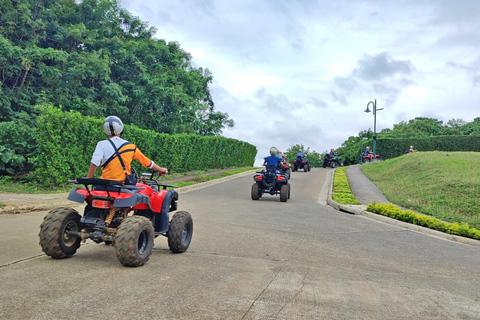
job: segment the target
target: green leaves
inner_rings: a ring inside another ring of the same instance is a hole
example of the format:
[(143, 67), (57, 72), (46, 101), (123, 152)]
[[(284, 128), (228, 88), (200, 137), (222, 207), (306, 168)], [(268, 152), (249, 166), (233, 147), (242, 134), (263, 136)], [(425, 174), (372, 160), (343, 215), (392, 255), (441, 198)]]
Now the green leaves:
[(8, 0), (0, 2), (0, 73), (2, 77), (0, 97), (0, 121), (13, 121), (21, 110), (33, 114), (33, 104), (51, 104), (60, 106), (67, 111), (73, 110), (85, 115), (101, 118), (113, 114), (121, 116), (124, 123), (137, 125), (141, 128), (172, 134), (182, 133), (208, 135), (220, 135), (223, 128), (235, 125), (228, 115), (216, 110), (208, 87), (213, 78), (208, 69), (194, 68), (191, 63), (191, 55), (183, 50), (179, 43), (154, 39), (157, 30), (120, 7), (117, 0), (103, 0), (15, 1)]
[[(103, 120), (91, 117), (85, 117), (77, 112), (63, 112), (60, 108), (52, 106), (37, 107), (40, 113), (37, 119), (36, 140), (37, 149), (32, 161), (34, 165), (34, 176), (37, 181), (47, 187), (53, 187), (64, 185), (67, 180), (87, 175), (92, 154), (98, 141), (107, 139), (102, 130)], [(148, 157), (161, 166), (168, 168), (170, 172), (181, 172), (238, 167), (249, 167), (253, 165), (257, 151), (256, 147), (243, 141), (215, 136), (203, 136), (182, 134), (174, 135), (161, 134), (150, 130), (145, 130), (132, 125), (126, 125), (123, 138), (133, 143)], [(135, 161), (132, 164), (138, 173), (147, 171)]]

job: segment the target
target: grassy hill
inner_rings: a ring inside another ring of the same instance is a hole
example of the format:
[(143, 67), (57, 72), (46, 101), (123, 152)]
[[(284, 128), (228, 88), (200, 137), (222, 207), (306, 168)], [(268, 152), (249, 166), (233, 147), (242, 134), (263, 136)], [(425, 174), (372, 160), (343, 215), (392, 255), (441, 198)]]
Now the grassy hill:
[(448, 222), (467, 223), (472, 227), (480, 229), (480, 153), (472, 152), (419, 152), (380, 162), (363, 164), (361, 168), (365, 175), (382, 191), (389, 201), (400, 206), (426, 214)]

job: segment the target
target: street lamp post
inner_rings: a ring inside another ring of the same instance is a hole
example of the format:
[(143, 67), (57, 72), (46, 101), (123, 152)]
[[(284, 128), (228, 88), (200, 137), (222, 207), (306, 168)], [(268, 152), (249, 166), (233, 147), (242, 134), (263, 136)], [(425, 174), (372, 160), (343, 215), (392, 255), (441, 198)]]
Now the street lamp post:
[(367, 107), (365, 111), (363, 112), (370, 113), (369, 106), (371, 103), (373, 106), (374, 123), (374, 127), (373, 144), (373, 156), (375, 160), (376, 154), (376, 112), (382, 110), (383, 110), (383, 108), (377, 109), (376, 99), (372, 102), (371, 100), (367, 105)]

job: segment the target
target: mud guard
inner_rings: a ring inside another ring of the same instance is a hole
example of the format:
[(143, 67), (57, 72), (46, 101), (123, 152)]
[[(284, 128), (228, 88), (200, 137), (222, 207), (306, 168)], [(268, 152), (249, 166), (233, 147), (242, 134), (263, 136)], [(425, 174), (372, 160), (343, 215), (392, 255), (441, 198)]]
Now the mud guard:
[(67, 199), (75, 202), (82, 203), (85, 201), (85, 195), (83, 194), (78, 193), (77, 190), (82, 189), (84, 188), (74, 188), (70, 193), (67, 198)]
[(161, 210), (159, 213), (155, 212), (154, 217), (154, 228), (155, 234), (164, 234), (168, 231), (169, 227), (169, 212), (176, 210), (177, 208), (178, 193), (174, 190), (168, 190), (164, 197), (161, 208)]

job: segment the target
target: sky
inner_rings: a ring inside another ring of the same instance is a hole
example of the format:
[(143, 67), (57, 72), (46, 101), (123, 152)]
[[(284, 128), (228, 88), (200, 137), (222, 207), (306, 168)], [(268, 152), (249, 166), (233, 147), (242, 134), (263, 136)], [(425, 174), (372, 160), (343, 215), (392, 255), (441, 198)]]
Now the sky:
[[(408, 121), (417, 117), (427, 117), (442, 120), (445, 125), (449, 119), (460, 119), (469, 122), (480, 115), (480, 0), (474, 0), (245, 0), (119, 0), (120, 6), (158, 30), (154, 38), (179, 43), (182, 49), (191, 54), (193, 66), (211, 70), (213, 81), (209, 87), (217, 110), (228, 114), (236, 122), (234, 127), (223, 130), (223, 136), (249, 142), (257, 147), (258, 152), (255, 164), (260, 165), (272, 145), (285, 152), (292, 145), (301, 144), (320, 153), (338, 147), (351, 136), (357, 136), (364, 130), (380, 131), (402, 121)], [(376, 101), (377, 115), (364, 112), (370, 101)]]

